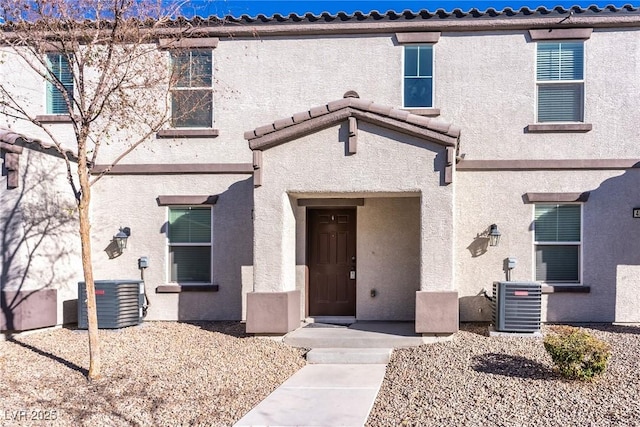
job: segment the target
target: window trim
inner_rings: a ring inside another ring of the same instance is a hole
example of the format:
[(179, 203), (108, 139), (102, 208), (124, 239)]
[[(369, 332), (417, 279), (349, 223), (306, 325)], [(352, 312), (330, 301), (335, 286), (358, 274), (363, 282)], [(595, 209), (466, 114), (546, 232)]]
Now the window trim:
[[(176, 85), (172, 85), (169, 91), (171, 110), (171, 116), (169, 122), (169, 129), (159, 131), (157, 137), (213, 137), (218, 136), (218, 131), (214, 129), (215, 125), (214, 73), (215, 68), (214, 59), (215, 61), (214, 47), (202, 46), (197, 46), (180, 49), (169, 49), (169, 67), (173, 71), (173, 55), (177, 52), (191, 52), (196, 51), (209, 52), (211, 60), (211, 86), (207, 87), (206, 86), (182, 87)], [(208, 91), (211, 95), (211, 126), (175, 126), (173, 115), (173, 91), (183, 92), (190, 91)], [(189, 64), (191, 68), (191, 57)]]
[[(536, 43), (534, 67), (535, 77), (535, 123), (532, 127), (531, 131), (574, 131), (574, 129), (568, 129), (562, 125), (571, 124), (586, 124), (586, 110), (585, 106), (586, 96), (586, 55), (585, 53), (586, 45), (582, 39), (539, 39)], [(538, 80), (538, 58), (539, 48), (541, 44), (557, 44), (560, 46), (564, 43), (581, 43), (583, 48), (582, 53), (582, 79), (574, 80)], [(553, 86), (555, 85), (580, 85), (581, 89), (580, 110), (580, 120), (574, 121), (540, 121), (539, 100), (541, 86)], [(591, 126), (589, 125), (585, 128), (576, 129), (575, 131), (586, 131), (591, 130)], [(536, 128), (536, 125), (543, 127)]]
[[(539, 282), (547, 286), (578, 287), (584, 285), (584, 259), (583, 255), (584, 247), (584, 202), (545, 202), (541, 201), (532, 203), (532, 225), (531, 229), (532, 247), (532, 277), (533, 281)], [(580, 242), (557, 242), (537, 241), (535, 235), (535, 211), (537, 205), (580, 205)], [(551, 246), (578, 246), (578, 282), (565, 282), (538, 280), (536, 276), (537, 263), (536, 260), (536, 249), (538, 245)]]
[[(436, 63), (435, 56), (435, 43), (408, 43), (403, 45), (401, 71), (402, 76), (401, 83), (402, 109), (410, 111), (413, 110), (434, 110), (436, 94), (435, 67)], [(431, 76), (417, 76), (413, 78), (431, 78), (431, 94), (430, 105), (414, 106), (407, 106), (405, 96), (405, 82), (407, 78), (405, 73), (406, 49), (409, 48), (418, 48), (418, 50), (424, 47), (429, 47), (431, 50)]]
[[(214, 265), (213, 261), (214, 257), (214, 229), (213, 225), (214, 217), (213, 204), (187, 205), (188, 204), (180, 205), (172, 204), (167, 206), (167, 209), (165, 210), (167, 227), (165, 235), (166, 243), (165, 255), (166, 263), (166, 283), (172, 286), (180, 286), (184, 287), (206, 285), (210, 285), (214, 284)], [(210, 213), (210, 239), (208, 244), (203, 242), (191, 243), (171, 243), (169, 236), (170, 220), (170, 213), (171, 209), (186, 209), (209, 209)], [(210, 268), (209, 281), (180, 282), (172, 280), (171, 247), (210, 247)]]

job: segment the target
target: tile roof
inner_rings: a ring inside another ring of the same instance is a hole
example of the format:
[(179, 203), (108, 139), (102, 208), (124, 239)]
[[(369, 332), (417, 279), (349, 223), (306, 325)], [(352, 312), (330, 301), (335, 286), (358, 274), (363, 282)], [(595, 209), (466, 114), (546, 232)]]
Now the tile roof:
[(271, 16), (260, 14), (253, 16), (245, 14), (238, 16), (228, 15), (221, 18), (215, 15), (206, 17), (196, 16), (189, 18), (182, 17), (175, 19), (172, 23), (180, 25), (189, 23), (195, 25), (220, 24), (248, 24), (252, 25), (269, 24), (332, 23), (339, 23), (373, 21), (397, 21), (436, 20), (478, 20), (500, 18), (529, 18), (564, 17), (569, 15), (589, 17), (618, 15), (625, 14), (640, 15), (640, 8), (629, 3), (620, 7), (613, 5), (601, 7), (593, 5), (587, 7), (575, 6), (568, 8), (560, 6), (549, 8), (542, 6), (535, 8), (530, 8), (526, 6), (516, 9), (508, 7), (500, 10), (493, 8), (489, 8), (483, 11), (475, 8), (465, 11), (459, 8), (448, 11), (442, 8), (432, 11), (425, 9), (417, 11), (406, 10), (400, 11), (389, 10), (385, 12), (380, 12), (376, 10), (366, 13), (361, 11), (356, 11), (352, 13), (340, 12), (333, 14), (326, 12), (319, 14), (307, 13), (300, 15), (293, 13), (285, 15), (277, 13)]
[(447, 146), (457, 146), (460, 135), (460, 129), (451, 123), (438, 118), (430, 118), (417, 115), (405, 110), (379, 104), (369, 100), (360, 99), (354, 91), (348, 91), (344, 98), (300, 112), (244, 133), (244, 137), (249, 141), (249, 145), (252, 150), (264, 150), (283, 143), (334, 125), (352, 117), (390, 129), (411, 135)]
[[(3, 150), (17, 153), (21, 153), (23, 147), (47, 154), (62, 158), (64, 157), (61, 151), (53, 143), (49, 143), (36, 139), (32, 139), (8, 129), (4, 129), (0, 128), (0, 145)], [(77, 162), (77, 156), (71, 149), (63, 149), (64, 152), (69, 159), (69, 160)]]

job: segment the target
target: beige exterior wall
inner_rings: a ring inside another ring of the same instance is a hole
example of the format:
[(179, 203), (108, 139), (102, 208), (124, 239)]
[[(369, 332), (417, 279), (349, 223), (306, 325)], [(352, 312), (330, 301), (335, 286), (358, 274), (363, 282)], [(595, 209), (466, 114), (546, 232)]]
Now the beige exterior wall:
[[(441, 184), (444, 165), (442, 158), (444, 148), (374, 126), (360, 121), (358, 153), (346, 157), (342, 126), (336, 126), (263, 151), (263, 185), (255, 189), (254, 280), (256, 292), (279, 292), (297, 289), (304, 291), (305, 233), (305, 209), (297, 206), (296, 199), (320, 197), (365, 198), (364, 206), (358, 207), (357, 274), (357, 317), (364, 319), (410, 320), (414, 315), (416, 289), (444, 290), (452, 288), (452, 188)], [(376, 289), (378, 297), (370, 298), (371, 289)], [(424, 165), (430, 165), (426, 172)]]
[[(64, 320), (73, 321), (76, 315), (74, 301), (77, 295), (77, 282), (82, 280), (79, 239), (77, 235), (77, 216), (71, 188), (67, 183), (63, 160), (29, 150), (24, 150), (20, 157), (19, 187), (12, 190), (6, 190), (7, 176), (0, 177), (1, 206), (0, 213), (0, 250), (2, 265), (0, 272), (0, 289), (10, 291), (32, 291), (42, 289), (57, 289), (57, 323), (62, 324)], [(17, 310), (19, 304), (27, 304), (28, 297), (25, 301), (18, 300), (10, 301), (11, 310)]]
[[(544, 296), (543, 319), (547, 321), (603, 321), (636, 322), (640, 319), (633, 307), (637, 301), (636, 291), (640, 285), (640, 259), (637, 242), (640, 238), (640, 220), (632, 218), (632, 208), (640, 206), (640, 198), (635, 190), (640, 179), (640, 171), (634, 169), (627, 171), (601, 171), (581, 172), (575, 171), (507, 172), (458, 172), (457, 177), (456, 221), (458, 237), (456, 248), (456, 285), (461, 295), (461, 320), (489, 320), (490, 309), (483, 296), (477, 296), (484, 287), (490, 294), (493, 281), (505, 280), (502, 261), (508, 257), (518, 258), (517, 266), (512, 273), (512, 280), (534, 281), (533, 206), (522, 201), (526, 192), (590, 192), (589, 200), (583, 204), (582, 245), (582, 284), (591, 287), (591, 292), (585, 294), (565, 293)], [(493, 223), (498, 224), (502, 237), (499, 247), (486, 247), (477, 236)]]
[[(240, 320), (242, 316), (242, 294), (251, 289), (252, 239), (252, 179), (250, 175), (190, 175), (186, 176), (167, 176), (154, 180), (147, 176), (105, 176), (94, 188), (94, 197), (97, 201), (92, 208), (94, 275), (96, 279), (140, 279), (141, 273), (138, 269), (138, 257), (147, 256), (151, 265), (143, 273), (151, 305), (146, 319), (153, 320)], [(219, 195), (218, 201), (212, 208), (212, 262), (213, 283), (219, 286), (219, 292), (193, 292), (169, 294), (155, 294), (156, 286), (171, 284), (169, 277), (167, 229), (168, 207), (158, 205), (156, 198), (161, 195)], [(131, 235), (123, 254), (113, 259), (109, 258), (107, 250), (119, 227), (131, 227)]]
[[(420, 199), (416, 197), (399, 198), (366, 198), (364, 206), (358, 209), (357, 251), (358, 255), (357, 276), (357, 303), (356, 312), (358, 320), (398, 320), (407, 321), (415, 319), (415, 293), (420, 288)], [(371, 291), (375, 291), (377, 296), (371, 297)]]
[(640, 72), (640, 30), (634, 29), (619, 31), (596, 29), (589, 40), (585, 40), (585, 122), (593, 125), (593, 130), (586, 133), (526, 133), (525, 128), (536, 121), (536, 87), (535, 83), (536, 43), (529, 41), (528, 31), (489, 33), (444, 33), (434, 48), (435, 62), (435, 107), (441, 108), (441, 115), (462, 128), (461, 151), (469, 159), (568, 159), (634, 158), (639, 153), (633, 137), (640, 132), (640, 113), (634, 106), (640, 102), (640, 83), (636, 77)]
[[(491, 314), (487, 301), (476, 294), (504, 276), (502, 260), (510, 255), (519, 259), (513, 279), (533, 279), (532, 206), (522, 202), (524, 192), (593, 192), (584, 209), (583, 284), (591, 286), (590, 294), (558, 294), (544, 297), (544, 319), (551, 321), (640, 321), (637, 310), (639, 221), (631, 218), (631, 208), (640, 206), (636, 190), (639, 177), (636, 170), (620, 171), (456, 172), (453, 185), (442, 186), (443, 148), (370, 125), (361, 124), (357, 154), (345, 157), (346, 125), (337, 126), (264, 151), (263, 186), (254, 190), (250, 175), (159, 175), (106, 177), (95, 185), (92, 212), (95, 271), (98, 279), (138, 278), (137, 258), (148, 255), (151, 265), (145, 274), (152, 304), (148, 319), (245, 319), (244, 294), (253, 291), (303, 291), (305, 280), (304, 253), (305, 209), (295, 205), (298, 197), (365, 197), (365, 205), (358, 208), (358, 318), (411, 319), (415, 291), (459, 290), (462, 320), (487, 320)], [(462, 128), (460, 152), (466, 160), (639, 158), (640, 120), (640, 30), (631, 28), (623, 30), (597, 29), (585, 43), (585, 121), (594, 127), (587, 133), (527, 133), (525, 127), (536, 121), (535, 48), (526, 31), (463, 33), (443, 32), (435, 47), (435, 105), (443, 118)], [(214, 127), (220, 131), (218, 138), (150, 139), (122, 162), (139, 164), (210, 163), (251, 163), (252, 156), (243, 132), (339, 98), (349, 89), (382, 105), (401, 106), (402, 47), (391, 33), (374, 35), (223, 38), (214, 52), (215, 84)], [(163, 229), (167, 208), (157, 206), (156, 197), (160, 195), (221, 195), (214, 209), (214, 282), (221, 288), (217, 293), (154, 294), (154, 287), (167, 282), (167, 246)], [(63, 299), (73, 298), (81, 276), (76, 235), (66, 231), (66, 238), (49, 240), (37, 249), (42, 254), (31, 266), (24, 283), (35, 287), (43, 276), (64, 293)], [(34, 114), (44, 113), (44, 83), (17, 61), (6, 60), (0, 64), (0, 75), (31, 101)], [(103, 252), (120, 225), (132, 227), (129, 246), (121, 257), (111, 260)], [(41, 203), (74, 202), (54, 195), (68, 193), (63, 175), (42, 184)], [(484, 251), (475, 237), (496, 222), (503, 234), (501, 246)], [(118, 154), (132, 135), (117, 132), (104, 148), (102, 163)], [(0, 123), (29, 136), (46, 139), (46, 133), (3, 116)], [(10, 191), (2, 187), (2, 216), (26, 186)], [(49, 127), (63, 139), (71, 139), (71, 126), (58, 123)], [(43, 170), (64, 174), (63, 166), (43, 166)], [(31, 202), (24, 200), (19, 209), (27, 214)], [(29, 162), (39, 169), (46, 156)], [(168, 53), (161, 52), (158, 61), (168, 61)], [(376, 298), (369, 297), (372, 287), (379, 291)], [(383, 230), (394, 238), (385, 241)], [(362, 254), (372, 247), (377, 254)]]

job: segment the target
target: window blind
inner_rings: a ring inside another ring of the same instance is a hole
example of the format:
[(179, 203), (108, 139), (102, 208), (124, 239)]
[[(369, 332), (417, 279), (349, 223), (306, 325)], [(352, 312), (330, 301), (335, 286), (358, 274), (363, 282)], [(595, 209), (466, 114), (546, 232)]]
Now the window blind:
[(583, 114), (584, 94), (584, 47), (583, 42), (556, 42), (552, 43), (538, 43), (537, 48), (538, 122), (580, 122), (584, 120)]
[(535, 206), (535, 240), (538, 242), (580, 242), (581, 205), (552, 205), (540, 204)]
[(584, 58), (584, 47), (582, 42), (562, 42), (560, 43), (538, 43), (537, 56), (537, 80), (542, 81), (583, 80)]
[(535, 218), (534, 231), (536, 244), (535, 248), (536, 266), (535, 270), (536, 280), (547, 282), (566, 283), (578, 283), (580, 279), (581, 215), (581, 206), (574, 204), (561, 205), (557, 204), (536, 204), (535, 209)]
[(551, 84), (547, 85), (540, 85), (538, 88), (538, 122), (545, 122), (582, 121), (583, 88), (583, 84)]
[[(47, 54), (47, 63), (49, 72), (53, 79), (57, 79), (64, 87), (68, 95), (69, 101), (73, 100), (73, 92), (74, 90), (73, 77), (68, 58), (65, 54), (56, 54)], [(63, 94), (53, 82), (47, 80), (47, 113), (52, 114), (67, 114), (69, 110)]]
[(171, 244), (180, 243), (211, 243), (211, 208), (171, 208), (169, 212), (169, 240)]

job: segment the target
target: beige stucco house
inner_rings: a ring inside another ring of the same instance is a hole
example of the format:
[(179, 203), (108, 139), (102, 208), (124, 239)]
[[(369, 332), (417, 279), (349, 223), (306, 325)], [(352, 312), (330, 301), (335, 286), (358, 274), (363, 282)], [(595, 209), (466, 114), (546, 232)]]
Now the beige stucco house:
[[(542, 320), (550, 322), (640, 322), (640, 249), (640, 168), (640, 9), (629, 6), (622, 8), (527, 9), (465, 13), (428, 12), (230, 19), (226, 25), (204, 25), (186, 50), (195, 54), (189, 59), (212, 74), (204, 90), (212, 99), (199, 115), (158, 133), (116, 165), (94, 188), (92, 217), (95, 275), (97, 279), (140, 279), (139, 257), (149, 260), (143, 275), (150, 302), (148, 320), (246, 320), (249, 333), (287, 333), (307, 318), (414, 321), (419, 334), (451, 334), (462, 321), (491, 321), (491, 283), (507, 279), (540, 282), (543, 286)], [(56, 324), (65, 321), (82, 275), (72, 219), (53, 215), (63, 226), (23, 240), (29, 205), (63, 206), (73, 202), (54, 157), (47, 153), (45, 133), (7, 120), (3, 135), (2, 224), (15, 238), (2, 240), (4, 290), (57, 289)], [(23, 79), (34, 99), (33, 107), (50, 116), (42, 82), (12, 72), (10, 63), (0, 65), (2, 79)], [(130, 227), (131, 234), (122, 256), (112, 257), (108, 249), (119, 227)], [(99, 174), (119, 153), (115, 142), (104, 147), (107, 160), (92, 170)], [(495, 224), (502, 235), (498, 246), (489, 246), (490, 225)], [(58, 120), (49, 126), (54, 132), (69, 132), (68, 124)], [(506, 258), (515, 259), (515, 269), (506, 269)], [(33, 247), (34, 238), (42, 237), (43, 244)], [(160, 51), (168, 63), (172, 53)]]

